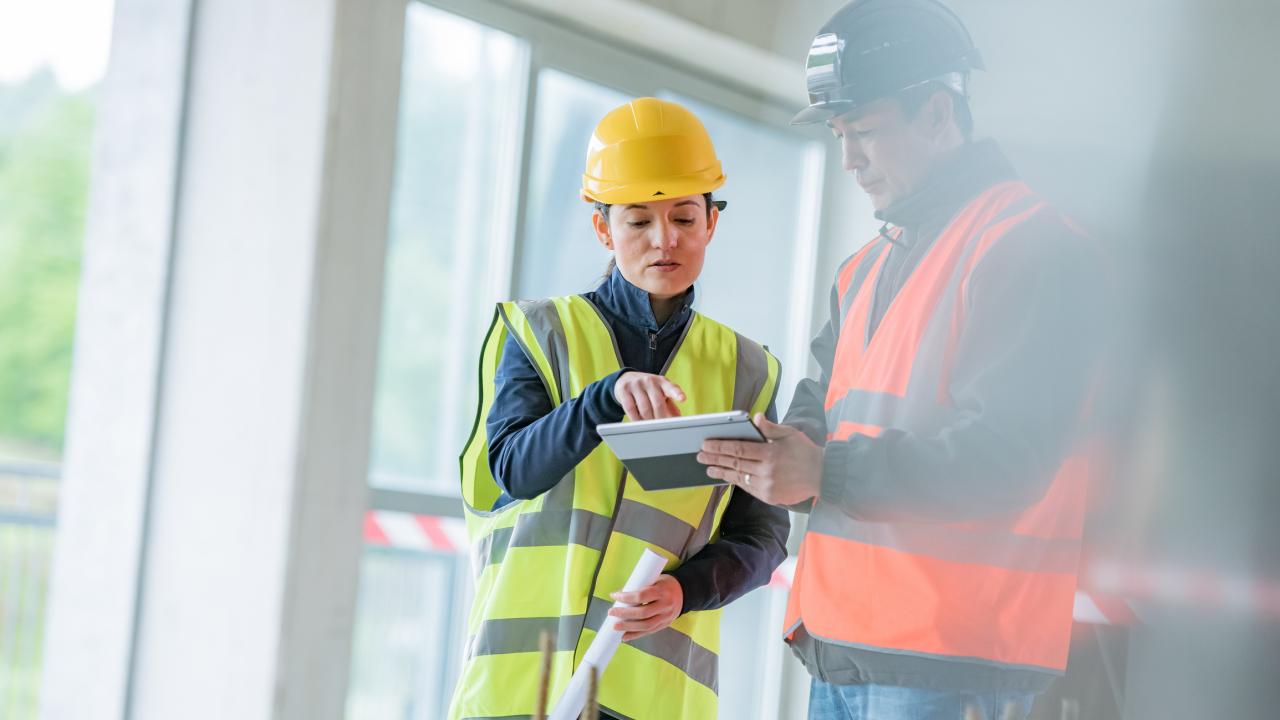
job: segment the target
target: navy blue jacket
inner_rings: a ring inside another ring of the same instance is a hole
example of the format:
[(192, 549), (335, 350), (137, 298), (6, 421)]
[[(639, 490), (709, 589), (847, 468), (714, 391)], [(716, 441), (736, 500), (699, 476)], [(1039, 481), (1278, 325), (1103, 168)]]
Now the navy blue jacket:
[[(621, 421), (625, 413), (612, 394), (617, 377), (628, 370), (659, 374), (692, 316), (693, 288), (688, 291), (681, 307), (659, 328), (646, 292), (628, 282), (616, 268), (597, 290), (584, 295), (603, 312), (616, 337), (624, 369), (590, 384), (579, 396), (554, 407), (535, 368), (515, 341), (508, 338), (496, 375), (496, 395), (486, 422), (491, 473), (505, 493), (496, 506), (518, 499), (531, 499), (551, 489), (602, 441), (595, 430), (597, 424)], [(684, 596), (682, 612), (720, 608), (766, 582), (785, 557), (790, 520), (785, 509), (772, 507), (743, 492), (733, 492), (723, 515), (719, 537), (671, 573), (680, 583)], [(777, 411), (771, 405), (767, 415), (773, 420)]]

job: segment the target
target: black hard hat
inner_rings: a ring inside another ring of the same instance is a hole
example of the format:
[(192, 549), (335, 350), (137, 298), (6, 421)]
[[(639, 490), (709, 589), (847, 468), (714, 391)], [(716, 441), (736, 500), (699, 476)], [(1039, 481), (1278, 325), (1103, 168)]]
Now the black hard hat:
[(968, 71), (985, 68), (980, 55), (963, 23), (954, 12), (937, 0), (854, 0), (842, 8), (820, 28), (811, 45), (806, 64), (806, 75), (810, 105), (795, 116), (791, 124), (809, 124), (823, 121), (875, 99), (888, 96), (907, 88), (933, 81), (941, 82), (965, 96)]

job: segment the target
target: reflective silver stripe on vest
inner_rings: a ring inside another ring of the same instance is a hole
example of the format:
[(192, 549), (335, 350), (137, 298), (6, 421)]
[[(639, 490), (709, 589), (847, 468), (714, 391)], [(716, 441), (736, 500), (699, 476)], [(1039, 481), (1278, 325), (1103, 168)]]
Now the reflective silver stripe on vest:
[(754, 403), (767, 382), (769, 377), (767, 356), (763, 348), (740, 334), (735, 333), (737, 347), (732, 408), (750, 413)]
[(570, 386), (569, 359), (566, 337), (561, 319), (554, 303), (550, 299), (537, 301), (524, 301), (517, 304), (525, 316), (533, 333), (544, 353), (555, 375), (555, 380), (561, 404), (571, 399), (566, 394)]
[(857, 521), (830, 505), (819, 502), (811, 514), (809, 531), (952, 562), (988, 565), (1019, 571), (1035, 572), (1072, 573), (1076, 571), (1080, 550), (1080, 540), (1043, 538), (996, 531), (964, 529), (941, 524), (921, 523), (878, 523)]
[(540, 637), (544, 632), (550, 634), (554, 639), (556, 651), (572, 651), (576, 649), (579, 632), (583, 621), (583, 615), (568, 615), (556, 617), (547, 617), (492, 619), (482, 622), (477, 633), (469, 639), (466, 652), (466, 659), (481, 656), (540, 651)]
[[(696, 682), (718, 692), (718, 654), (696, 643), (687, 635), (669, 627), (653, 634), (627, 642), (627, 644), (640, 651), (665, 661), (679, 669)], [(607, 618), (613, 602), (593, 596), (586, 617), (586, 626), (597, 633)]]
[(1043, 202), (1043, 198), (1033, 191), (1013, 201), (1000, 211), (980, 230), (974, 233), (974, 237), (980, 237), (987, 233), (993, 227), (1009, 219), (1030, 209), (1036, 205)]
[(578, 297), (586, 303), (586, 305), (592, 309), (608, 333), (611, 340), (617, 362), (620, 368), (624, 366), (620, 350), (615, 333), (611, 325), (602, 312), (594, 303), (584, 295), (579, 295)]
[(638, 539), (667, 551), (683, 562), (705, 547), (710, 540), (714, 525), (716, 511), (722, 497), (729, 489), (728, 485), (713, 488), (699, 525), (695, 528), (684, 521), (657, 508), (629, 499), (622, 500), (614, 529), (618, 533)]
[(713, 489), (711, 498), (707, 505), (700, 523), (691, 543), (682, 555), (682, 561), (688, 559), (697, 553), (711, 541), (712, 532), (715, 528), (716, 514), (722, 499), (725, 494), (731, 491), (731, 486), (723, 485)]
[(868, 250), (860, 260), (843, 297), (838, 298), (840, 303), (840, 315), (835, 329), (838, 334), (841, 330), (859, 290), (884, 250), (884, 245), (890, 242), (888, 238), (882, 234), (872, 241), (876, 246)]
[(519, 515), (514, 526), (499, 528), (483, 538), (476, 544), (473, 551), (480, 565), (480, 571), (485, 566), (502, 562), (509, 547), (543, 547), (575, 544), (602, 551), (609, 534), (611, 518), (585, 510), (575, 509), (545, 509), (538, 512), (530, 512)]
[(931, 653), (880, 646), (837, 639), (813, 632), (807, 625), (804, 631), (812, 638), (823, 643), (881, 653), (891, 653), (895, 655), (945, 661), (952, 664), (957, 662), (981, 665), (1002, 670), (1029, 671), (1054, 676), (1063, 676), (1064, 670), (1050, 667), (1028, 664), (1004, 663), (981, 657)]
[(526, 344), (524, 340), (516, 330), (503, 305), (498, 305), (498, 312), (507, 329), (508, 339), (516, 342), (545, 386), (549, 397), (557, 393), (558, 380), (554, 377), (550, 378), (544, 376), (542, 368), (534, 358), (533, 352)]
[(630, 499), (624, 498), (620, 505), (614, 530), (619, 533), (630, 536), (665, 550), (678, 558), (683, 558), (682, 554), (692, 541), (696, 528), (680, 519), (657, 508)]
[(854, 388), (847, 391), (827, 412), (828, 427), (834, 429), (842, 422), (851, 422), (866, 425), (880, 426), (887, 419), (901, 417), (903, 410), (910, 401), (907, 397), (898, 396), (890, 393), (869, 391)]
[(718, 693), (718, 656), (712, 651), (697, 644), (689, 636), (669, 627), (655, 633), (633, 640), (628, 643), (634, 648), (649, 655), (662, 659), (678, 668), (693, 680)]
[[(539, 651), (540, 638), (543, 632), (551, 633), (555, 638), (555, 650), (570, 651), (576, 648), (580, 629), (585, 619), (586, 626), (597, 633), (607, 618), (613, 602), (593, 597), (587, 614), (556, 617), (493, 619), (482, 622), (479, 630), (468, 642), (466, 659), (479, 656)], [(697, 644), (687, 635), (669, 627), (651, 635), (628, 642), (633, 648), (667, 662), (679, 669), (695, 681), (715, 691), (718, 687), (718, 656), (710, 650)]]

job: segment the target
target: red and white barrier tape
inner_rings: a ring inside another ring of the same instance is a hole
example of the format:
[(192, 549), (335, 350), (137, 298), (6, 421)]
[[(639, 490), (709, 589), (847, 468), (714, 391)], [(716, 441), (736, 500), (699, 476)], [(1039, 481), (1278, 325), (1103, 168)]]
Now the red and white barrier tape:
[(469, 547), (464, 520), (455, 518), (428, 516), (377, 510), (366, 512), (364, 524), (364, 541), (371, 545), (429, 552), (446, 552), (465, 553)]
[(1082, 582), (1103, 593), (1140, 603), (1148, 603), (1162, 607), (1233, 613), (1249, 614), (1275, 621), (1280, 619), (1280, 582), (1268, 578), (1237, 574), (1178, 564), (1153, 562), (1128, 564), (1115, 562), (1099, 562), (1091, 565), (1082, 578)]
[(1099, 625), (1132, 625), (1139, 623), (1138, 617), (1126, 599), (1110, 594), (1083, 590), (1076, 590), (1073, 608), (1073, 618), (1076, 622)]

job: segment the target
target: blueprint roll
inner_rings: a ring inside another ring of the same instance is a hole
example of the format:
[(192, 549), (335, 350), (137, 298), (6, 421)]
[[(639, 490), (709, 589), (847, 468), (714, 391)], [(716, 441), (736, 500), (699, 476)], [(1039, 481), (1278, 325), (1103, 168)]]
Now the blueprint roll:
[[(596, 668), (598, 680), (602, 680), (607, 666), (620, 644), (623, 633), (615, 628), (618, 619), (612, 616), (606, 616), (601, 628), (584, 654), (582, 660), (548, 720), (577, 720), (586, 703), (589, 678), (589, 667)], [(666, 559), (646, 548), (621, 591), (633, 592), (643, 589), (657, 580), (666, 564)], [(613, 608), (630, 607), (627, 603), (615, 602)]]

